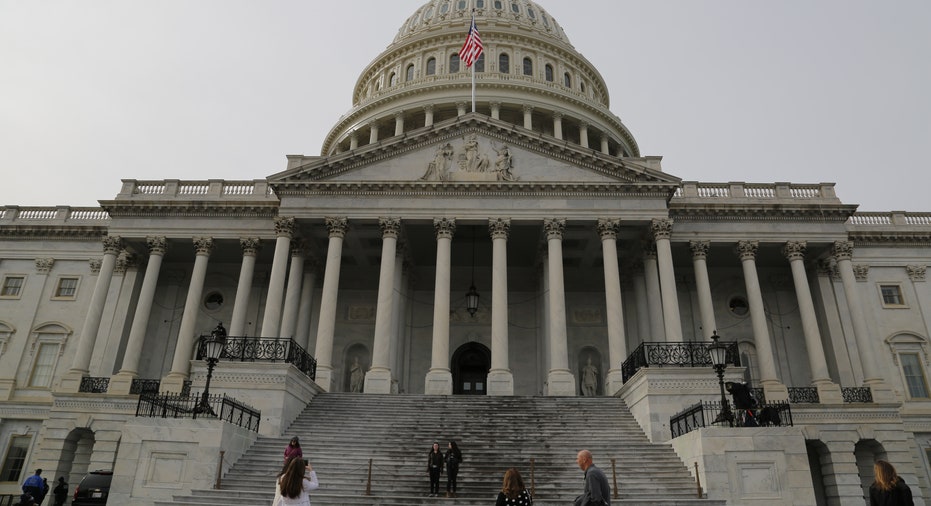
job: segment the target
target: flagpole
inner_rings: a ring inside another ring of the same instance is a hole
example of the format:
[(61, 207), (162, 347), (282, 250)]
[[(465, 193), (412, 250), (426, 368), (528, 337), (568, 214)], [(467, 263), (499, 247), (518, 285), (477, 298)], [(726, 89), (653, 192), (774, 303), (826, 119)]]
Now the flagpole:
[(475, 82), (475, 66), (474, 63), (471, 67), (471, 87), (472, 109), (472, 113), (476, 113), (476, 105)]

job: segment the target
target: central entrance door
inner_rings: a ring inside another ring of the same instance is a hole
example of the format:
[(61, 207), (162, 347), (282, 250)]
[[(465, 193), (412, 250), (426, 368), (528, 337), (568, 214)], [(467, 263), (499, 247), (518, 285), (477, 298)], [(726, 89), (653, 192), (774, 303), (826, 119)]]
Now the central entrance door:
[(452, 355), (452, 368), (454, 388), (452, 392), (456, 395), (486, 395), (487, 385), (487, 376), (490, 366), (490, 352), (487, 347), (479, 343), (471, 342), (463, 345)]

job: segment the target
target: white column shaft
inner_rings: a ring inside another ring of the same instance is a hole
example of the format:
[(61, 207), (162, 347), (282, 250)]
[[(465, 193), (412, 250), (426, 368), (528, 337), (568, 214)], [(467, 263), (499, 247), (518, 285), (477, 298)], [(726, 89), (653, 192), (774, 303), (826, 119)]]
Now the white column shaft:
[(305, 350), (310, 350), (310, 337), (311, 319), (313, 303), (313, 295), (316, 285), (316, 274), (314, 269), (305, 269), (301, 286), (300, 306), (298, 314), (298, 320), (295, 332), (296, 340)]
[(666, 238), (657, 238), (656, 243), (660, 282), (665, 336), (667, 342), (683, 342), (681, 319), (679, 312), (677, 290), (673, 266), (670, 241)]
[(280, 322), (287, 269), (290, 246), (290, 236), (280, 235), (276, 240), (276, 244), (270, 276), (269, 285), (261, 331), (261, 337), (279, 337)]
[(856, 287), (857, 282), (854, 274), (852, 264), (849, 259), (837, 259), (837, 266), (840, 274), (849, 312), (854, 329), (855, 339), (862, 365), (864, 377), (864, 382), (878, 381), (882, 378), (876, 360), (876, 355), (871, 342), (868, 328)]
[(492, 334), (491, 363), (491, 370), (509, 370), (508, 312), (507, 283), (507, 239), (503, 237), (495, 237), (493, 241), (492, 292), (492, 321), (491, 330)]
[(245, 326), (253, 279), (256, 260), (256, 254), (244, 254), (242, 261), (232, 315), (229, 330), (229, 335), (240, 337), (245, 335)]
[(200, 308), (209, 257), (209, 253), (198, 252), (196, 256), (181, 322), (172, 364), (171, 373), (188, 377), (196, 336), (196, 323)]
[(655, 257), (648, 256), (644, 258), (644, 270), (647, 298), (647, 307), (649, 315), (650, 336), (643, 340), (653, 342), (664, 342), (666, 338), (663, 313), (663, 301), (661, 293), (657, 261)]
[(431, 371), (449, 371), (448, 365), (449, 357), (449, 326), (450, 292), (451, 244), (451, 238), (439, 237), (437, 241), (437, 251), (433, 325)]
[(608, 331), (610, 370), (619, 369), (627, 354), (621, 292), (616, 239), (612, 237), (602, 238), (607, 319)]
[(716, 329), (716, 323), (715, 319), (709, 278), (706, 259), (703, 257), (693, 257), (693, 265), (695, 273), (696, 287), (703, 333), (703, 337), (708, 339)]
[(815, 313), (813, 301), (804, 265), (803, 259), (800, 257), (789, 260), (798, 301), (809, 362), (813, 382), (830, 380), (827, 364)]
[(297, 336), (296, 332), (298, 311), (301, 296), (304, 264), (304, 254), (292, 255), (287, 284), (284, 306), (282, 314), (281, 323), (280, 336), (295, 339)]
[(562, 242), (560, 238), (549, 238), (548, 243), (548, 262), (550, 293), (549, 302), (550, 336), (551, 341), (550, 352), (551, 371), (569, 371), (568, 360), (567, 332), (562, 249)]
[(160, 252), (152, 252), (149, 257), (132, 324), (120, 372), (135, 376), (138, 372), (138, 366), (141, 355), (156, 290), (158, 278), (164, 254)]
[(330, 235), (322, 291), (320, 312), (318, 326), (315, 356), (318, 362), (318, 366), (331, 367), (337, 305), (338, 286), (339, 282), (343, 240), (341, 236)]
[(82, 328), (79, 345), (73, 360), (72, 371), (83, 373), (89, 372), (89, 367), (109, 289), (116, 263), (117, 253), (108, 251), (103, 258), (97, 280)]
[(745, 257), (741, 259), (752, 326), (761, 376), (760, 381), (779, 381), (776, 370), (774, 357), (770, 335), (768, 329), (764, 306), (754, 258)]
[(392, 316), (395, 274), (395, 262), (397, 241), (397, 237), (385, 235), (383, 239), (375, 322), (375, 329), (372, 360), (372, 369), (390, 369), (390, 348), (393, 320)]

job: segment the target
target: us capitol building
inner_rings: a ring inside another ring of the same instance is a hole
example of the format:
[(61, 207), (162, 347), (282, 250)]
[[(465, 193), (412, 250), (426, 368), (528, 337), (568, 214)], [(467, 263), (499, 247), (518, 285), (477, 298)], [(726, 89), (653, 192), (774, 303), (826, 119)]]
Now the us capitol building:
[[(686, 464), (715, 452), (728, 452), (727, 470), (698, 469), (711, 497), (730, 497), (713, 475), (781, 476), (766, 504), (860, 504), (876, 458), (889, 459), (912, 487), (918, 504), (931, 492), (931, 396), (928, 382), (931, 288), (925, 273), (931, 258), (931, 213), (863, 212), (838, 198), (834, 183), (686, 182), (662, 169), (661, 157), (641, 153), (633, 133), (611, 110), (607, 84), (542, 6), (528, 0), (430, 0), (405, 20), (393, 42), (361, 72), (352, 94), (352, 108), (329, 130), (319, 155), (289, 155), (283, 171), (256, 180), (123, 180), (120, 192), (94, 208), (5, 206), (0, 213), (0, 494), (14, 494), (34, 468), (42, 467), (50, 481), (63, 474), (73, 486), (88, 469), (155, 466), (195, 457), (199, 424), (184, 433), (142, 428), (135, 412), (140, 392), (202, 390), (209, 370), (198, 351), (200, 339), (222, 324), (229, 337), (284, 342), (313, 361), (313, 382), (291, 362), (221, 362), (212, 387), (262, 412), (261, 434), (280, 435), (316, 392), (358, 392), (362, 395), (615, 396), (623, 398), (651, 441), (673, 445)], [(663, 366), (646, 352), (710, 344), (713, 332), (738, 352), (724, 372), (726, 381), (747, 382), (766, 402), (789, 401), (795, 423), (769, 446), (765, 436), (739, 443), (699, 431), (672, 438), (669, 418), (699, 400), (720, 400), (718, 379), (711, 367)], [(485, 46), (474, 73), (477, 100), (472, 113), (471, 72), (458, 58), (473, 9)], [(129, 451), (139, 438), (178, 442), (165, 462), (157, 451)], [(146, 497), (147, 475), (141, 470), (133, 483), (133, 497)], [(622, 366), (645, 356), (640, 368)], [(128, 433), (148, 429), (159, 438)]]

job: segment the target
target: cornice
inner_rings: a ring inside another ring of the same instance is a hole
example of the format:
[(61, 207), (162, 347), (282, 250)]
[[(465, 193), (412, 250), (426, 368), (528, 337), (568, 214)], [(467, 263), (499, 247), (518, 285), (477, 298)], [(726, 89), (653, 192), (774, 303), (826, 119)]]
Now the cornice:
[(815, 204), (809, 206), (799, 205), (795, 202), (791, 206), (779, 201), (774, 201), (769, 205), (756, 204), (744, 206), (739, 204), (723, 207), (719, 204), (709, 204), (705, 206), (691, 204), (687, 207), (671, 204), (669, 211), (670, 218), (680, 222), (748, 222), (771, 221), (789, 221), (831, 223), (844, 223), (848, 218), (851, 212), (847, 207), (829, 208)]
[(234, 218), (265, 218), (277, 215), (279, 201), (254, 202), (249, 203), (222, 201), (210, 202), (189, 202), (168, 197), (164, 200), (152, 201), (101, 201), (101, 204), (113, 218), (121, 218), (141, 216), (150, 217), (211, 217)]
[(387, 182), (338, 182), (288, 181), (276, 185), (277, 191), (282, 197), (299, 196), (360, 196), (429, 197), (435, 196), (468, 198), (485, 197), (565, 197), (588, 199), (634, 195), (645, 197), (668, 199), (678, 186), (674, 183), (585, 183), (563, 182), (556, 183), (534, 182), (428, 182), (419, 181)]
[(849, 240), (853, 241), (859, 246), (878, 246), (899, 247), (903, 248), (908, 247), (926, 247), (931, 246), (931, 232), (867, 232), (849, 232), (848, 236)]
[(107, 235), (108, 227), (104, 226), (64, 226), (60, 225), (48, 226), (41, 226), (33, 225), (25, 226), (13, 225), (0, 227), (0, 238), (12, 238), (24, 240), (99, 240), (101, 236)]

